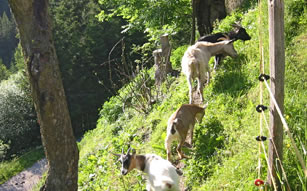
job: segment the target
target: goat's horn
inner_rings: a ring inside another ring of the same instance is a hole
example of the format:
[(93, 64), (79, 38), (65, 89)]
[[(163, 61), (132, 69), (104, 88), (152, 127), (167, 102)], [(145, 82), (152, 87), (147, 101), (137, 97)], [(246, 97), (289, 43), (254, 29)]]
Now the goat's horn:
[(240, 28), (241, 26), (239, 21), (238, 21), (233, 24), (232, 25), (233, 27)]
[(227, 38), (223, 37), (221, 37), (216, 40), (221, 41), (227, 40)]
[(128, 155), (130, 153), (131, 147), (129, 147), (129, 148), (126, 155)]
[(229, 36), (225, 34), (224, 37), (221, 37), (217, 39), (219, 41), (230, 40), (230, 37)]
[(120, 155), (122, 154), (118, 154), (110, 152), (112, 154), (118, 157), (122, 156)]

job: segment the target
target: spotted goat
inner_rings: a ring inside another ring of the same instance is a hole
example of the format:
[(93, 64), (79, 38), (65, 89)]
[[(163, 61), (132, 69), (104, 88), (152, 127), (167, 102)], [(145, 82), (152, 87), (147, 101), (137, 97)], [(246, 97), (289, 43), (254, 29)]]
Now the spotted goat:
[(121, 154), (113, 154), (119, 157), (119, 161), (120, 161), (122, 165), (121, 170), (121, 175), (125, 175), (134, 169), (137, 169), (145, 173), (145, 176), (147, 180), (147, 185), (146, 187), (147, 191), (179, 191), (179, 175), (182, 171), (177, 170), (170, 162), (164, 159), (157, 155), (153, 154), (137, 155), (134, 149), (131, 155), (130, 153), (130, 147), (125, 155), (123, 149)]

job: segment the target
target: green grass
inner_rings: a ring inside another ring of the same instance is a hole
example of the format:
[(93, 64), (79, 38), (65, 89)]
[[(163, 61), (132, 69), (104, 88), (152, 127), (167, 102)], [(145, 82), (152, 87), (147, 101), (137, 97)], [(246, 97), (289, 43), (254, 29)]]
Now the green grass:
[(41, 148), (34, 149), (26, 153), (19, 157), (17, 157), (9, 161), (1, 162), (0, 165), (0, 184), (2, 184), (8, 180), (12, 177), (19, 173), (25, 169), (32, 166), (33, 164), (44, 157), (44, 153), (43, 148), (39, 147)]

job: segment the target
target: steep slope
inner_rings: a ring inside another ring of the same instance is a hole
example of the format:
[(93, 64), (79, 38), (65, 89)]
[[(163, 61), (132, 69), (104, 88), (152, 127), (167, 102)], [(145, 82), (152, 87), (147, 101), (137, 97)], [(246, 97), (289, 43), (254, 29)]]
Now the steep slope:
[[(254, 185), (254, 181), (258, 176), (257, 169), (259, 156), (262, 162), (261, 178), (265, 179), (267, 175), (264, 154), (258, 155), (258, 143), (254, 140), (259, 133), (259, 115), (254, 109), (259, 103), (259, 82), (257, 78), (259, 74), (259, 34), (262, 34), (264, 44), (265, 70), (269, 75), (268, 66), (268, 43), (266, 15), (263, 15), (263, 26), (257, 25), (258, 10), (254, 9), (245, 14), (235, 13), (224, 20), (219, 26), (219, 30), (226, 30), (234, 20), (242, 17), (242, 24), (253, 38), (245, 43), (235, 41), (235, 47), (240, 55), (234, 59), (226, 58), (223, 62), (222, 67), (214, 73), (210, 85), (204, 89), (204, 99), (210, 103), (201, 124), (196, 125), (194, 131), (194, 145), (192, 150), (185, 149), (184, 152), (192, 158), (183, 160), (184, 186), (190, 190), (258, 190)], [(137, 91), (137, 87), (144, 83), (144, 76), (146, 76), (146, 83), (150, 90), (150, 95), (156, 95), (157, 91), (153, 84), (153, 69), (144, 71), (135, 80), (119, 91), (118, 96), (113, 97), (103, 105), (96, 129), (88, 132), (80, 144), (79, 183), (79, 190), (145, 190), (145, 182), (139, 171), (134, 171), (125, 176), (120, 175), (117, 159), (109, 152), (120, 153), (122, 148), (126, 149), (130, 146), (136, 149), (138, 153), (154, 153), (166, 158), (166, 153), (164, 147), (164, 141), (166, 134), (166, 125), (169, 117), (182, 103), (188, 103), (188, 87), (184, 76), (170, 77), (160, 88), (160, 95), (154, 104), (148, 104), (148, 92)], [(306, 87), (306, 58), (302, 55), (306, 55), (306, 37), (306, 33), (289, 43), (287, 50), (286, 67), (286, 86), (285, 115), (298, 143), (300, 139), (306, 146), (306, 121), (305, 117), (307, 112)], [(285, 135), (284, 166), (287, 173), (289, 183), (294, 190), (302, 190), (306, 185), (306, 181), (300, 180), (301, 170), (289, 145), (289, 140)], [(180, 59), (187, 46), (183, 46), (174, 51), (172, 55), (173, 66), (178, 69), (180, 65)], [(268, 94), (266, 91), (264, 95), (266, 105), (268, 105)]]

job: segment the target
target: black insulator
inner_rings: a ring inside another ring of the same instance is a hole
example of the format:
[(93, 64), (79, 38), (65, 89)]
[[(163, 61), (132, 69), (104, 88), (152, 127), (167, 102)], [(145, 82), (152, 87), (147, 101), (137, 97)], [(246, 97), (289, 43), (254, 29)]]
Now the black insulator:
[(263, 82), (265, 80), (269, 80), (270, 78), (270, 76), (265, 74), (260, 74), (258, 78), (260, 82), (261, 80)]
[(263, 105), (257, 105), (256, 107), (256, 111), (260, 113), (261, 112), (267, 110), (267, 107)]
[(256, 139), (258, 141), (266, 141), (267, 139), (267, 137), (263, 136), (257, 136)]

